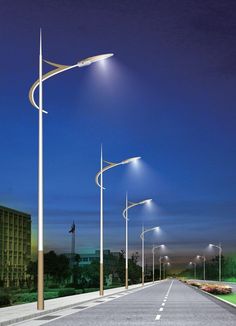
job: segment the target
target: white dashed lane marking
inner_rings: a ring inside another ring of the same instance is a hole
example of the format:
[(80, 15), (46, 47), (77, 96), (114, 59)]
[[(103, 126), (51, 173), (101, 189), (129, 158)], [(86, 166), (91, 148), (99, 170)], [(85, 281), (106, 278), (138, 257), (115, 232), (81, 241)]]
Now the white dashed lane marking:
[[(171, 288), (173, 284), (173, 281), (172, 281), (165, 296), (161, 305), (163, 306), (160, 308), (159, 307), (159, 312), (162, 311), (163, 311), (165, 304), (168, 298), (168, 296), (170, 292)], [(161, 315), (159, 314), (157, 314), (155, 320), (159, 320), (161, 319)]]

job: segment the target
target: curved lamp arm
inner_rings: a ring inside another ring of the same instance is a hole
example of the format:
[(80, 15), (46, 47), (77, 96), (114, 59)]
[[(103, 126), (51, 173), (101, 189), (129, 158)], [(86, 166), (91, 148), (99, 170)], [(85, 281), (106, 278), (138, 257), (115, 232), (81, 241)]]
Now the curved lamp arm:
[(206, 257), (205, 256), (197, 255), (197, 259), (201, 259), (205, 261), (206, 261)]
[(164, 245), (160, 245), (158, 246), (153, 246), (152, 251), (153, 254), (156, 248), (157, 250), (163, 247), (164, 247)]
[(220, 252), (222, 252), (222, 248), (221, 245), (209, 244), (211, 247), (215, 247), (219, 249)]
[(146, 199), (148, 200), (144, 200), (136, 203), (132, 202), (128, 202), (129, 204), (129, 206), (123, 210), (123, 216), (126, 220), (126, 212), (131, 208), (139, 205), (146, 204), (152, 201), (152, 199)]
[[(103, 161), (109, 165), (106, 166), (96, 174), (95, 179), (96, 184), (100, 187), (101, 187), (100, 183), (99, 182), (99, 178), (102, 173), (114, 167), (121, 165), (130, 163), (135, 161), (141, 158), (142, 157), (132, 157), (134, 158), (130, 158), (126, 160), (124, 160), (118, 163), (116, 163), (105, 161)], [(104, 187), (103, 189), (105, 189)]]
[[(82, 60), (74, 65), (69, 66), (55, 63), (45, 60), (44, 61), (50, 65), (55, 67), (57, 68), (50, 71), (42, 76), (42, 82), (58, 74), (76, 67), (81, 67), (86, 66), (98, 61), (106, 59), (114, 55), (111, 53), (107, 53), (109, 54), (104, 54), (86, 58)], [(36, 103), (34, 97), (35, 90), (36, 90), (39, 85), (39, 79), (35, 81), (35, 82), (31, 87), (29, 93), (29, 99), (32, 105), (33, 106), (37, 109), (39, 109), (39, 107)], [(49, 112), (43, 110), (44, 114)]]
[(144, 230), (140, 235), (140, 238), (143, 239), (144, 238), (144, 234), (151, 231), (156, 230), (160, 229), (159, 228), (159, 226), (156, 227), (155, 227), (148, 229)]

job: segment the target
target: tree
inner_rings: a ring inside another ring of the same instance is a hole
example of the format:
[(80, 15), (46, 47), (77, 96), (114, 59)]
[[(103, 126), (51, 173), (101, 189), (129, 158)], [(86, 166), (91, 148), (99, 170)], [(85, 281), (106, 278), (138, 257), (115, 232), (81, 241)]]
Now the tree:
[[(30, 261), (27, 267), (27, 274), (28, 274), (32, 277), (33, 281), (33, 285), (35, 289), (37, 286), (37, 262)], [(29, 282), (27, 282), (28, 287), (32, 286), (31, 285), (30, 279)]]
[[(44, 254), (44, 272), (45, 278), (47, 282), (52, 281), (53, 281), (60, 284), (65, 282), (67, 280), (71, 273), (71, 271), (69, 263), (69, 259), (64, 255), (58, 255), (53, 251), (47, 252), (49, 253)], [(37, 261), (35, 262), (30, 262), (27, 269), (28, 273), (33, 277), (34, 286), (36, 287), (37, 281)]]
[(129, 259), (129, 275), (130, 283), (133, 284), (139, 283), (141, 279), (141, 265), (140, 267), (137, 263), (139, 258), (139, 253), (137, 252), (133, 253), (132, 252), (131, 259)]

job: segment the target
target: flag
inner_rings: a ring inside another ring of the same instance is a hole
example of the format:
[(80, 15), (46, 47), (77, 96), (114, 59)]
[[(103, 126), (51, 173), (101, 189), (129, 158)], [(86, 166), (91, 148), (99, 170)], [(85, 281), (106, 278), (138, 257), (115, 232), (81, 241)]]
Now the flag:
[(74, 220), (70, 230), (69, 229), (69, 233), (75, 233), (75, 225)]

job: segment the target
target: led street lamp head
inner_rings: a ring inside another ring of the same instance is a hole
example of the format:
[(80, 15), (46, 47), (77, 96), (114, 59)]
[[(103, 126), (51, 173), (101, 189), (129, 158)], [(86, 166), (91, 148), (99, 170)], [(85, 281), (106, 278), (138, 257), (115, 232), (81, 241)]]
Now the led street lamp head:
[(98, 55), (90, 57), (89, 57), (78, 62), (77, 65), (79, 67), (87, 66), (93, 63), (104, 60), (114, 55), (113, 53), (110, 53), (106, 54)]
[(139, 203), (140, 204), (147, 204), (151, 203), (152, 199), (146, 199), (148, 200), (144, 200)]
[(140, 159), (142, 158), (140, 157), (132, 157), (134, 158), (130, 158), (126, 160), (122, 161), (122, 164), (126, 164), (135, 162)]

